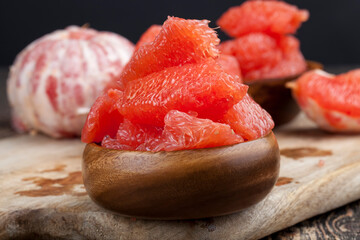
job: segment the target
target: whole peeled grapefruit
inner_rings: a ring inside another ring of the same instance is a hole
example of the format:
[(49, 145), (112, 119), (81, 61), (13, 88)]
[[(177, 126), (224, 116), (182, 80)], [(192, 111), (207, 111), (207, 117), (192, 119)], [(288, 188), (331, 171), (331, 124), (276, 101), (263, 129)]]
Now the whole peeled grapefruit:
[(24, 49), (17, 57), (11, 69), (8, 80), (8, 96), (12, 111), (13, 126), (20, 132), (39, 131), (54, 137), (79, 136), (89, 110), (96, 98), (100, 95), (107, 84), (117, 78), (118, 78), (124, 66), (129, 60), (133, 52), (134, 46), (130, 41), (117, 34), (109, 32), (99, 32), (92, 29), (70, 26), (63, 30), (58, 30), (36, 40)]

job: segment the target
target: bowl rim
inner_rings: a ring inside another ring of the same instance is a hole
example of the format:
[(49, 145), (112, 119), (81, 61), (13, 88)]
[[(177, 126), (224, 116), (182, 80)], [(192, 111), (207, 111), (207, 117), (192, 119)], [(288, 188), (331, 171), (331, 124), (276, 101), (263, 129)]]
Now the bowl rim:
[(212, 150), (212, 149), (217, 150), (222, 148), (233, 147), (240, 144), (249, 144), (256, 141), (270, 137), (272, 135), (276, 138), (275, 134), (272, 129), (267, 133), (263, 136), (256, 139), (251, 140), (238, 143), (229, 145), (218, 146), (214, 147), (203, 148), (187, 149), (183, 149), (171, 151), (163, 151), (165, 150), (155, 152), (149, 151), (129, 150), (125, 150), (115, 149), (103, 147), (98, 143), (92, 142), (94, 143), (87, 143), (86, 146), (90, 145), (92, 147), (96, 148), (100, 148), (103, 150), (122, 152), (145, 153), (143, 154), (157, 154), (161, 153), (163, 154), (188, 152), (189, 151), (193, 152), (197, 151)]

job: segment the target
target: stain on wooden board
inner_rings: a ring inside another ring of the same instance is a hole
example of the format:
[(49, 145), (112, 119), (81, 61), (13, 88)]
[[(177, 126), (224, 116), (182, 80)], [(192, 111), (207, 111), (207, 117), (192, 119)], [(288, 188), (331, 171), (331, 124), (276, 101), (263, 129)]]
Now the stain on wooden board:
[(280, 154), (286, 157), (296, 159), (307, 157), (315, 157), (326, 156), (330, 156), (332, 155), (332, 151), (328, 150), (324, 150), (311, 147), (301, 147), (297, 148), (288, 148), (282, 149), (280, 150)]
[(80, 171), (78, 171), (69, 173), (67, 177), (63, 178), (54, 179), (41, 177), (30, 177), (22, 179), (22, 180), (27, 182), (30, 181), (38, 187), (35, 189), (19, 191), (14, 194), (18, 194), (22, 196), (35, 197), (52, 196), (56, 196), (60, 195), (67, 194), (78, 196), (82, 196), (87, 194), (84, 189), (84, 192), (74, 192), (73, 190), (74, 186), (79, 184), (83, 185), (82, 175)]

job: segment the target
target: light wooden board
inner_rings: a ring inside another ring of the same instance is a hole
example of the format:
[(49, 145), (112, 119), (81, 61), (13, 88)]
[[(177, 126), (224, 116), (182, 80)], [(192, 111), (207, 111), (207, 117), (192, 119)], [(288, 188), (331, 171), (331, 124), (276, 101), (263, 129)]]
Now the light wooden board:
[(231, 239), (256, 239), (285, 228), (303, 220), (351, 202), (360, 198), (360, 135), (331, 134), (320, 131), (303, 116), (299, 116), (294, 122), (275, 132), (277, 137), (282, 155), (279, 183), (265, 199), (256, 205), (238, 213), (226, 216), (199, 220), (177, 221), (155, 221), (125, 218), (104, 210), (93, 203), (87, 195), (81, 182), (81, 156), (84, 145), (78, 139), (68, 140), (55, 140), (42, 136), (34, 136), (22, 135), (0, 140), (0, 239), (8, 239), (18, 237), (28, 237), (48, 239), (168, 239)]

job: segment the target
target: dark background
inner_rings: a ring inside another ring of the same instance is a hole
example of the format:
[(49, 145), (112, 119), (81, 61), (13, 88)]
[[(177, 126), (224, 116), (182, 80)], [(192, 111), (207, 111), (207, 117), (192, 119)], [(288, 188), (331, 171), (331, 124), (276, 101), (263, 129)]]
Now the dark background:
[[(160, 24), (170, 15), (186, 18), (208, 19), (212, 21), (211, 26), (216, 27), (215, 22), (225, 10), (231, 6), (238, 5), (244, 1), (207, 1), (203, 0), (151, 1), (79, 0), (66, 1), (44, 0), (23, 1), (11, 0), (0, 0), (0, 66), (8, 66), (13, 62), (16, 54), (24, 48), (29, 43), (45, 34), (72, 24), (81, 25), (88, 23), (95, 29), (116, 32), (126, 37), (135, 43), (143, 31), (152, 24)], [(301, 48), (306, 58), (319, 61), (325, 64), (355, 64), (360, 63), (360, 49), (359, 45), (360, 33), (360, 0), (347, 0), (343, 1), (335, 0), (304, 0), (300, 1), (288, 0), (288, 2), (310, 10), (310, 20), (301, 27), (297, 34), (301, 42)], [(224, 34), (218, 34), (222, 40), (228, 39)]]

